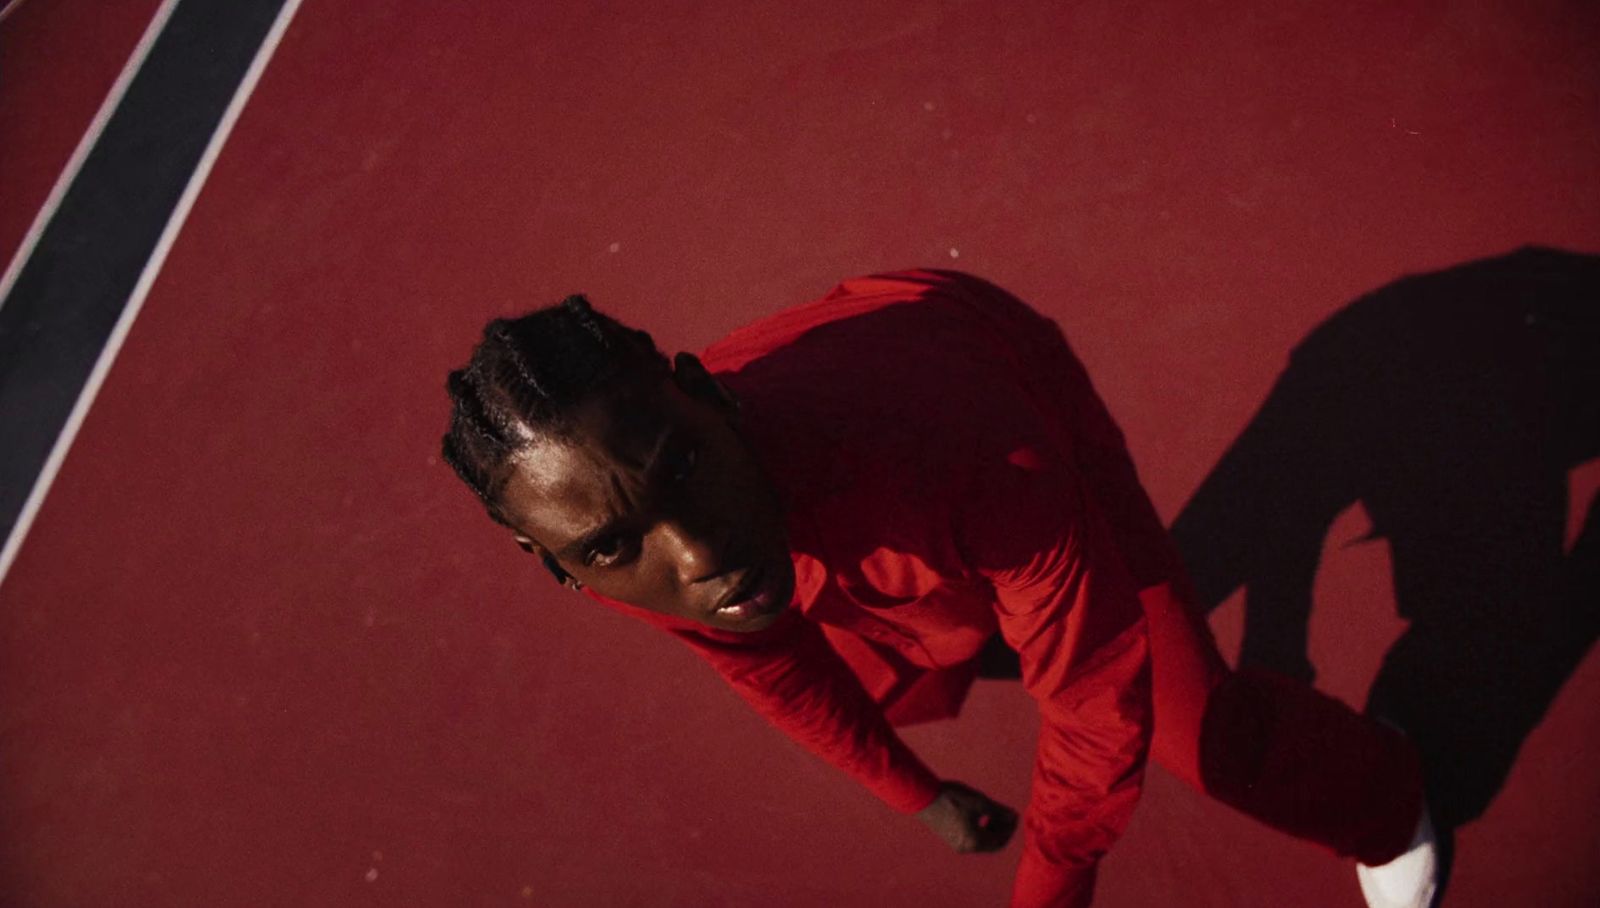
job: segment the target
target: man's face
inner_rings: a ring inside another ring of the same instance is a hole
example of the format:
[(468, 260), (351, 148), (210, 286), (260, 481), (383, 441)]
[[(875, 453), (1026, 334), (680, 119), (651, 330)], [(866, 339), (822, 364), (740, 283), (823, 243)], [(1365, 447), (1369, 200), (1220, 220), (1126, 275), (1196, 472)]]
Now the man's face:
[(629, 378), (579, 405), (571, 438), (543, 437), (515, 457), (500, 503), (521, 541), (553, 556), (568, 574), (604, 597), (726, 630), (752, 632), (771, 625), (793, 597), (794, 581), (777, 495), (734, 426), (732, 406), (719, 398), (713, 381), (693, 362), (679, 367), (673, 379)]

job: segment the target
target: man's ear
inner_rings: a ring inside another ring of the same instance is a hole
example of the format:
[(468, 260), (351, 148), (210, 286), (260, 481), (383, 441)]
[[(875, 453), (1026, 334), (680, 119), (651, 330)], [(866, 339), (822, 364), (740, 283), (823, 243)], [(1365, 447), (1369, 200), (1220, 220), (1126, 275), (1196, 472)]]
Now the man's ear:
[(712, 376), (697, 357), (691, 353), (679, 352), (674, 358), (674, 380), (685, 393), (714, 407), (731, 421), (736, 420), (739, 408), (738, 398), (723, 383)]
[(582, 583), (574, 578), (563, 569), (555, 558), (548, 551), (528, 537), (519, 533), (514, 535), (515, 541), (525, 552), (538, 556), (544, 566), (560, 584), (570, 589), (577, 590), (582, 589)]

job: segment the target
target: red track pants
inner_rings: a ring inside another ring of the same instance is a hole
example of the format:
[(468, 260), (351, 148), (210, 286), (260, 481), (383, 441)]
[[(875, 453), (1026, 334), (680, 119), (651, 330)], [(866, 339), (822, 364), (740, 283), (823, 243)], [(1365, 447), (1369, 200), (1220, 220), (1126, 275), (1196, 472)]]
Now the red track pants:
[(1191, 593), (1182, 561), (1137, 476), (1121, 434), (1074, 356), (1063, 348), (1062, 368), (1078, 380), (1068, 381), (1071, 448), (1114, 532), (1125, 561), (1141, 584), (1151, 643), (1155, 726), (1151, 758), (1192, 786), (1277, 829), (1371, 865), (1385, 863), (1403, 852), (1411, 840), (1422, 804), (1421, 758), (1405, 736), (1296, 680), (1262, 669), (1229, 670)]
[(1155, 725), (1151, 758), (1196, 788), (1277, 829), (1370, 865), (1385, 863), (1406, 850), (1421, 809), (1420, 759), (1405, 736), (1296, 680), (1263, 669), (1229, 670), (1222, 660), (1204, 622), (1170, 584), (1142, 591), (1151, 637)]

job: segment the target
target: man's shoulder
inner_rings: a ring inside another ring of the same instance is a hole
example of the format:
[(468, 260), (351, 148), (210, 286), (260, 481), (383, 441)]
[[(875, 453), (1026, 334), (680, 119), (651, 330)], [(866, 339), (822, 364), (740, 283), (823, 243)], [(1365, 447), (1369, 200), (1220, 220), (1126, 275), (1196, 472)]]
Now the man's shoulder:
[(982, 451), (1030, 435), (1036, 418), (1020, 385), (1024, 357), (1015, 332), (995, 322), (1008, 306), (1036, 315), (992, 285), (962, 273), (921, 270), (873, 275), (844, 281), (825, 297), (749, 326), (712, 349), (707, 363), (744, 403), (750, 433), (780, 481), (807, 487), (806, 497), (822, 489), (873, 487), (890, 494), (933, 495)]
[(940, 269), (908, 269), (844, 279), (821, 297), (779, 311), (743, 326), (706, 348), (700, 357), (712, 372), (735, 372), (783, 350), (790, 361), (832, 356), (865, 346), (882, 346), (893, 339), (885, 335), (891, 330), (929, 338), (925, 330), (971, 320), (986, 296), (1005, 295), (997, 287), (971, 275)]

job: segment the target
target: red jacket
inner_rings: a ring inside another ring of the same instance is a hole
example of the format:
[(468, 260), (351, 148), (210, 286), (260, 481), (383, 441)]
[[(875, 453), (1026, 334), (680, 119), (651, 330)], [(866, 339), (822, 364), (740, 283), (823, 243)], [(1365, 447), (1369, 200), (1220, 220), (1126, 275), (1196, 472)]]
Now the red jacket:
[(904, 745), (890, 726), (955, 715), (975, 674), (974, 655), (997, 629), (1022, 656), (1023, 684), (1039, 705), (1042, 724), (1013, 905), (1087, 905), (1096, 863), (1126, 826), (1140, 790), (1151, 725), (1147, 640), (1135, 582), (1073, 463), (1075, 445), (1121, 443), (1073, 434), (1072, 402), (1090, 392), (1088, 380), (1051, 323), (991, 284), (952, 272), (912, 271), (847, 280), (823, 299), (750, 324), (706, 350), (702, 361), (740, 397), (742, 429), (783, 498), (798, 589), (793, 607), (773, 627), (756, 634), (731, 633), (619, 605), (673, 634), (706, 659), (761, 715), (798, 742), (851, 775), (896, 810), (915, 813), (934, 799), (939, 779)]

